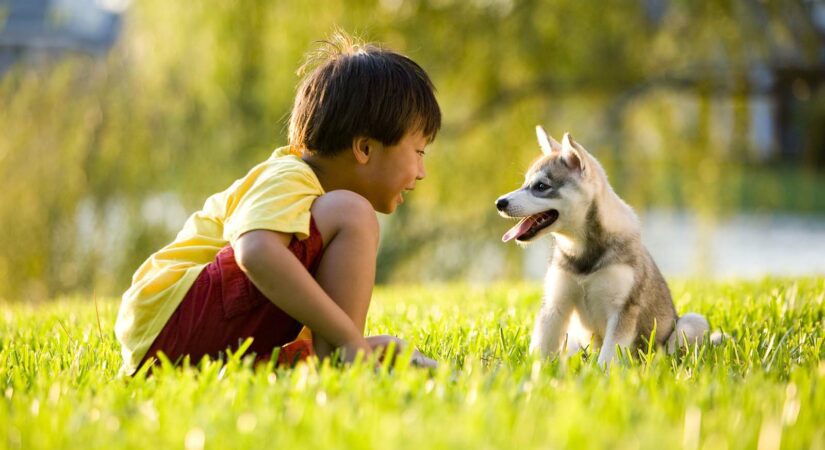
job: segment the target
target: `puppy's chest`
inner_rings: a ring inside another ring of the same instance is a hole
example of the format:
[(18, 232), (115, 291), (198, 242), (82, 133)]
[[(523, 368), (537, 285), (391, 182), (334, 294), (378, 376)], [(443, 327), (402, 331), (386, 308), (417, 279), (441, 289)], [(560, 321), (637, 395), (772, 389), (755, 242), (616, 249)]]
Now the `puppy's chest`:
[(634, 281), (634, 271), (627, 265), (613, 265), (587, 275), (574, 275), (575, 281), (580, 287), (580, 294), (574, 300), (575, 307), (583, 324), (587, 327), (603, 336), (606, 325), (609, 317), (622, 309), (633, 287)]

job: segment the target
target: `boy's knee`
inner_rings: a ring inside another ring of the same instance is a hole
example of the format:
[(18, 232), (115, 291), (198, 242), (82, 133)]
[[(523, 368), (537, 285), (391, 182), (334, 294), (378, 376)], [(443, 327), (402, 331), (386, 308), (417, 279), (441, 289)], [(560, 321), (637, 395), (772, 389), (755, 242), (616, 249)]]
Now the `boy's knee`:
[(317, 198), (313, 204), (311, 212), (321, 233), (325, 236), (338, 233), (343, 230), (351, 230), (374, 236), (377, 244), (379, 227), (376, 213), (368, 200), (355, 192), (344, 190), (335, 190), (327, 193)]

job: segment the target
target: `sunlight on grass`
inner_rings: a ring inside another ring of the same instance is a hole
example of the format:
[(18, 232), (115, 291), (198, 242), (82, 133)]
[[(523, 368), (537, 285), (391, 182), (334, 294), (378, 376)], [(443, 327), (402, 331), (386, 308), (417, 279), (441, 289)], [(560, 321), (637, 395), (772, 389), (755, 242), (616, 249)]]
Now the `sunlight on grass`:
[(676, 358), (657, 352), (621, 361), (607, 375), (597, 367), (593, 353), (542, 362), (527, 353), (532, 319), (539, 303), (540, 287), (536, 284), (398, 286), (377, 289), (368, 326), (370, 334), (390, 333), (412, 341), (426, 353), (444, 363), (434, 372), (407, 367), (373, 369), (366, 363), (343, 369), (324, 364), (302, 364), (293, 369), (254, 366), (239, 354), (225, 362), (205, 361), (195, 367), (163, 367), (151, 377), (122, 380), (114, 378), (121, 360), (112, 329), (117, 310), (116, 299), (99, 300), (101, 335), (93, 302), (88, 298), (70, 298), (36, 306), (17, 304), (0, 305), (0, 446), (7, 448), (383, 448), (778, 448), (825, 448), (825, 409), (824, 278), (716, 284), (685, 282), (672, 284), (678, 311), (694, 310), (707, 316), (712, 325), (733, 337), (718, 347), (702, 347)]

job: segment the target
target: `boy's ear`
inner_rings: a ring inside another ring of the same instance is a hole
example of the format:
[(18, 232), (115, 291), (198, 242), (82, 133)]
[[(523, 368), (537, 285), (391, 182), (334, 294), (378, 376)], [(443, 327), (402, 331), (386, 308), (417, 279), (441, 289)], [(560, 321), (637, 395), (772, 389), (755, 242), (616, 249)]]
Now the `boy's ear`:
[(373, 141), (369, 138), (360, 136), (356, 136), (353, 140), (352, 149), (353, 154), (357, 162), (361, 164), (366, 164), (369, 160), (372, 151)]

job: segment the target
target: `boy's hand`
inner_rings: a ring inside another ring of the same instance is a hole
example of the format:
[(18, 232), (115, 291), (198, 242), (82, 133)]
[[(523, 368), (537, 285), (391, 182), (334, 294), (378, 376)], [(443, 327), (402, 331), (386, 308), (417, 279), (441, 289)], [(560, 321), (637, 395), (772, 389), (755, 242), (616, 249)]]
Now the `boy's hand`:
[(438, 367), (438, 362), (425, 356), (416, 349), (413, 353), (411, 359), (411, 363), (416, 366), (419, 367), (435, 369)]
[[(403, 352), (407, 345), (407, 343), (401, 339), (390, 335), (367, 336), (366, 340), (371, 347), (373, 351), (383, 353), (386, 348), (392, 343), (395, 342), (395, 353), (394, 357)], [(438, 364), (436, 361), (424, 356), (421, 352), (414, 348), (410, 361), (414, 366), (428, 368), (436, 368)]]
[(344, 345), (338, 348), (341, 361), (348, 363), (354, 362), (359, 353), (363, 353), (363, 358), (367, 358), (371, 356), (373, 352), (373, 348), (371, 347), (366, 339), (362, 338), (360, 340), (350, 343)]

